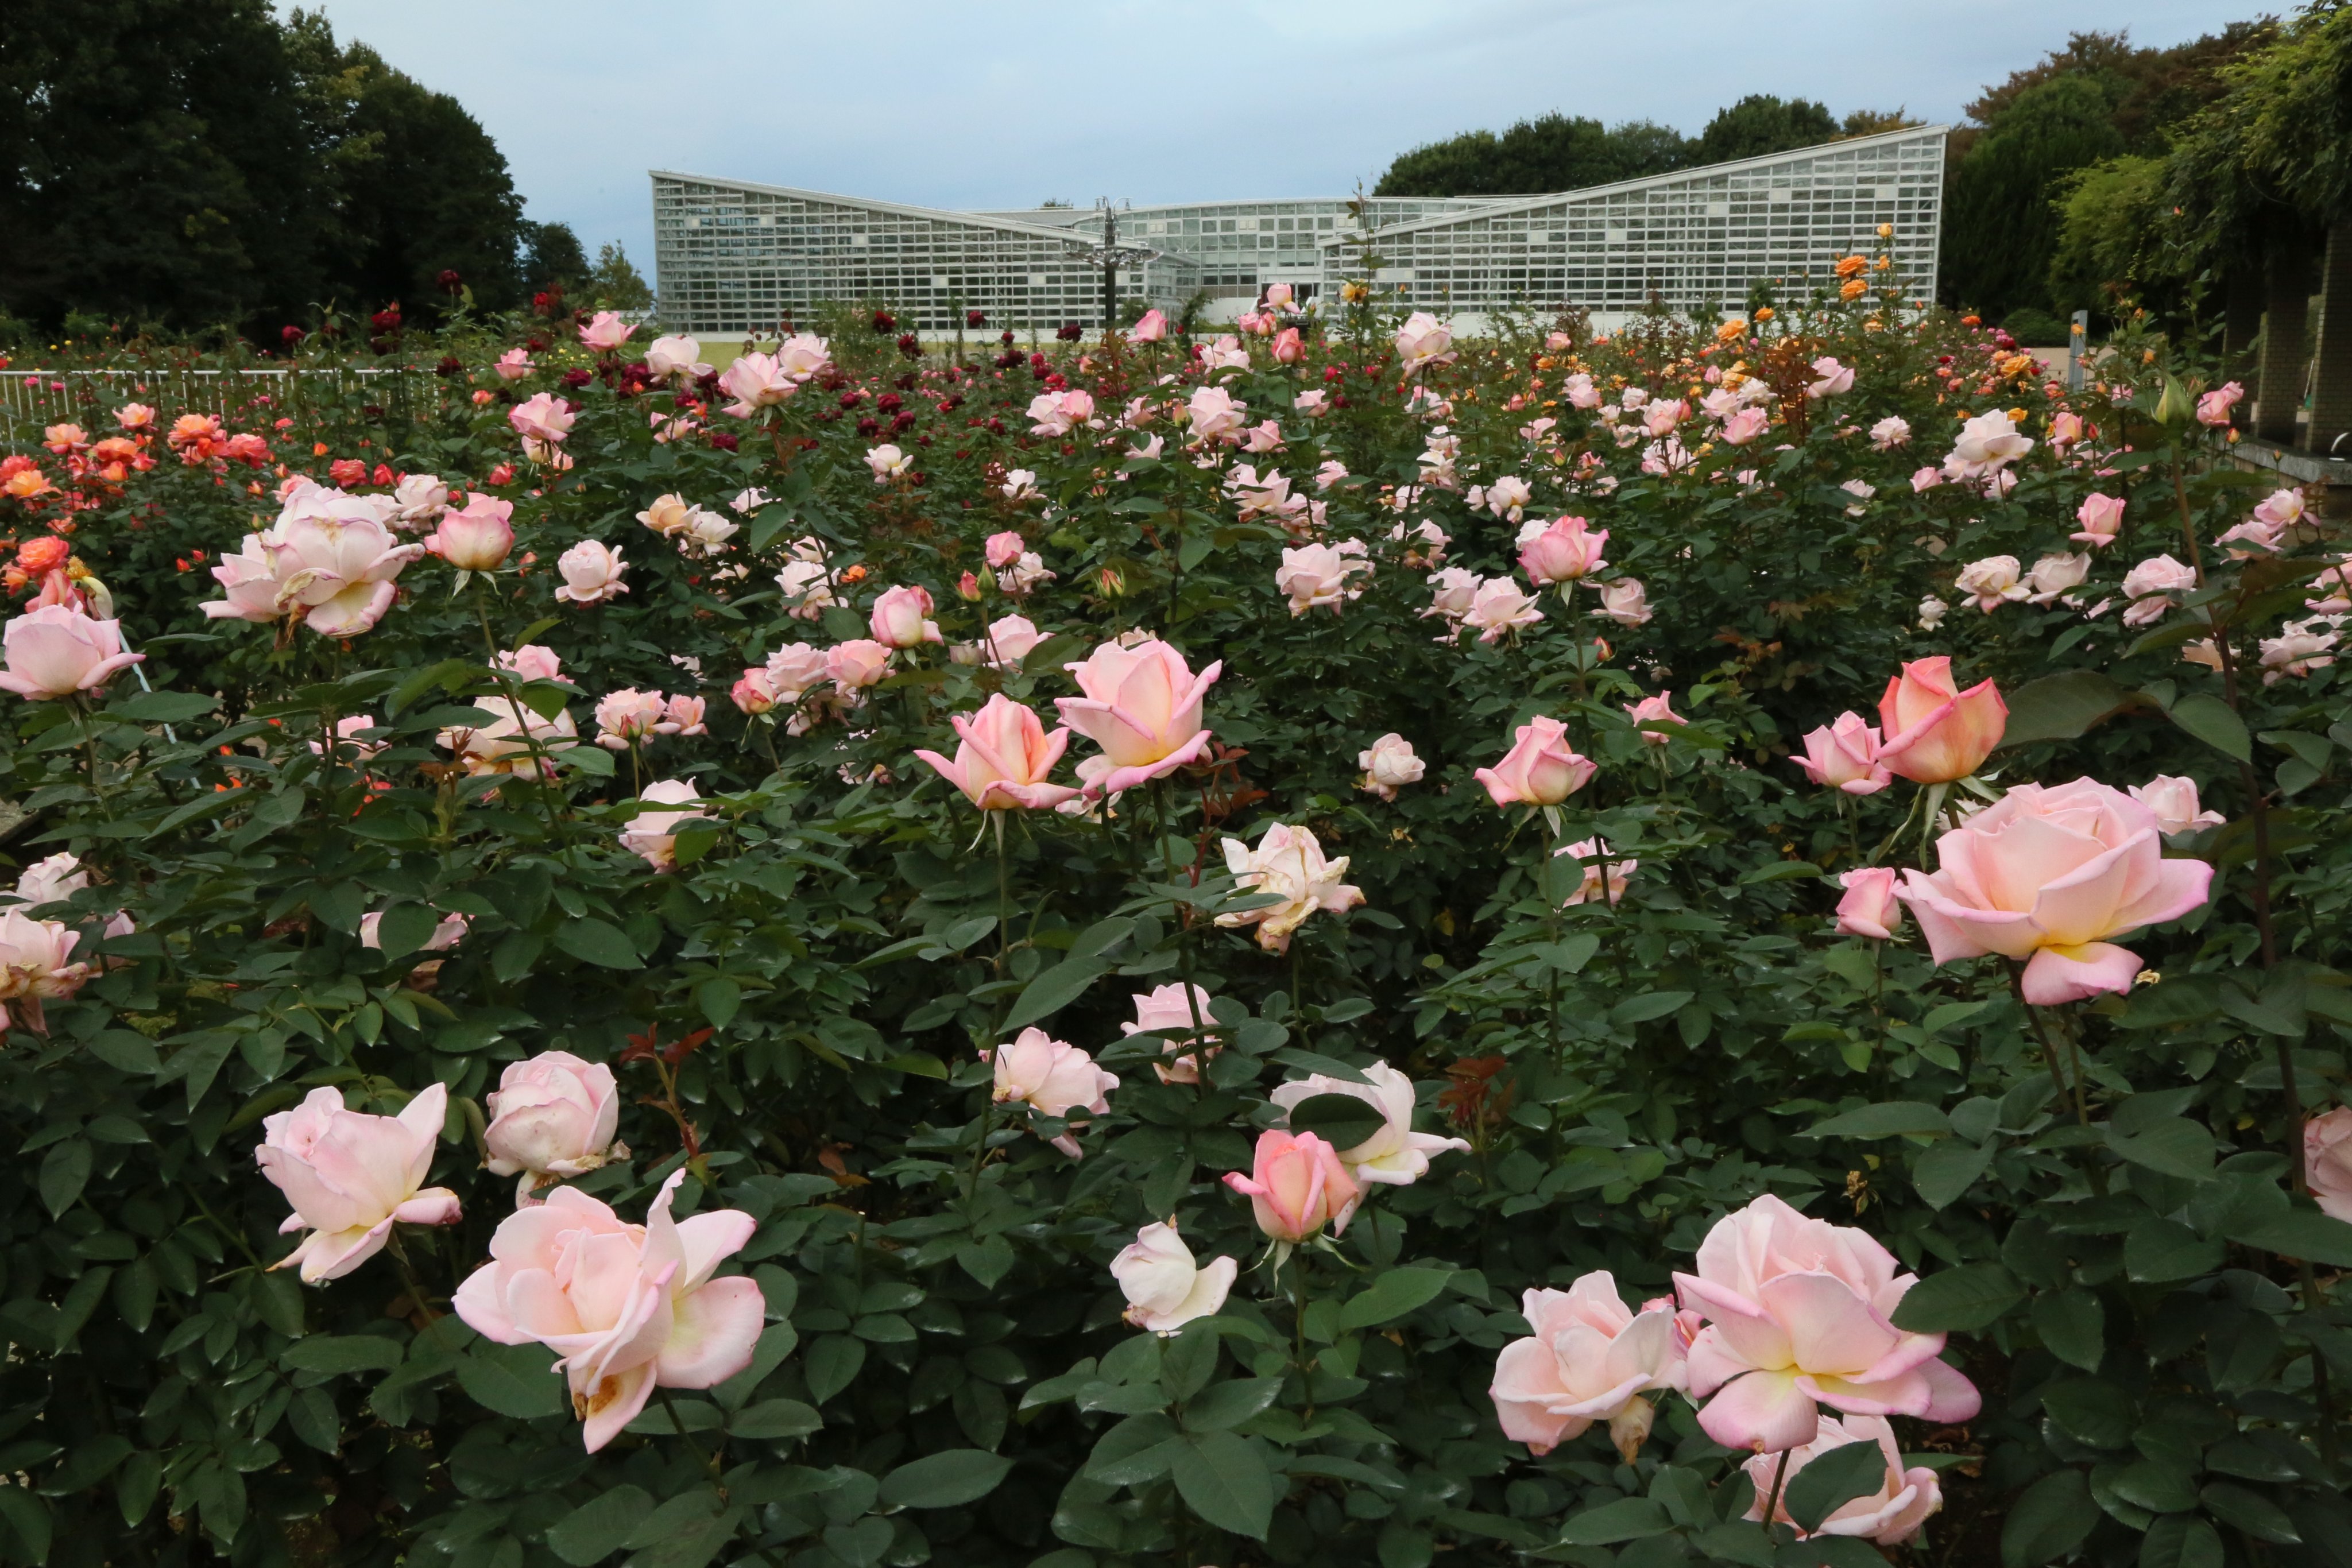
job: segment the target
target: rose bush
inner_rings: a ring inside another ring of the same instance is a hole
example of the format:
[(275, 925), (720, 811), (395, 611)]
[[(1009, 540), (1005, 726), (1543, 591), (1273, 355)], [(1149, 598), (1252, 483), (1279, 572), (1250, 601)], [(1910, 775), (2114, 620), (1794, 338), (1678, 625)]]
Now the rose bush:
[(1899, 280), (1864, 254), (1837, 302), (1702, 327), (1656, 319), (1603, 336), (1575, 316), (1471, 340), (1353, 286), (1319, 316), (1269, 298), (1246, 334), (1191, 342), (1169, 322), (961, 361), (906, 358), (882, 310), (711, 369), (608, 318), (463, 322), (414, 371), (372, 383), (302, 375), (216, 413), (91, 401), (7, 452), (5, 850), (23, 874), (0, 905), (0, 1116), (20, 1154), (0, 1178), (0, 1553), (15, 1561), (819, 1568), (908, 1564), (1671, 1563), (2352, 1563), (2338, 1433), (2352, 1363), (2340, 913), (2347, 872), (2336, 525), (2231, 461), (2228, 428), (2190, 415), (2225, 368), (2131, 326), (2079, 395), (1975, 322), (1905, 313)]

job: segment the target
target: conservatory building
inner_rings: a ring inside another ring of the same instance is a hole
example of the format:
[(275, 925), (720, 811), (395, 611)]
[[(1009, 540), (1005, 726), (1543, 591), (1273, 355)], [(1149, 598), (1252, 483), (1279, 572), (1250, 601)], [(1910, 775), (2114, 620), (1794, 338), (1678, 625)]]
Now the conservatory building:
[(811, 324), (824, 305), (885, 304), (921, 332), (950, 332), (976, 309), (994, 327), (1036, 329), (1102, 320), (1107, 295), (1228, 322), (1279, 281), (1310, 302), (1350, 279), (1369, 278), (1387, 301), (1450, 317), (1472, 331), (1492, 316), (1581, 308), (1610, 328), (1657, 302), (1676, 313), (1738, 310), (1758, 284), (1792, 299), (1833, 285), (1836, 260), (1855, 251), (1889, 252), (1910, 299), (1935, 298), (1946, 127), (1925, 126), (1559, 193), (1494, 198), (1319, 198), (995, 211), (950, 211), (656, 170), (652, 174), (659, 315), (664, 330), (709, 336), (772, 334), (781, 323)]

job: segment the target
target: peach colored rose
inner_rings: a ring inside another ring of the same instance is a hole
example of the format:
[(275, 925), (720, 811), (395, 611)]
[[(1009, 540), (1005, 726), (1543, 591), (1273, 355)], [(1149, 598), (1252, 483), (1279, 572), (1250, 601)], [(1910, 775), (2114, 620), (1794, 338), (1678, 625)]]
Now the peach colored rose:
[(2217, 811), (2200, 809), (2199, 790), (2194, 780), (2185, 777), (2158, 775), (2144, 786), (2132, 786), (2126, 792), (2153, 811), (2160, 831), (2168, 836), (2223, 824), (2227, 819)]
[(1665, 1298), (1647, 1302), (1638, 1313), (1625, 1306), (1611, 1272), (1599, 1270), (1578, 1278), (1568, 1290), (1531, 1289), (1523, 1293), (1522, 1312), (1532, 1333), (1503, 1347), (1489, 1389), (1506, 1438), (1523, 1443), (1538, 1458), (1597, 1422), (1605, 1420), (1626, 1464), (1633, 1464), (1653, 1422), (1652, 1406), (1643, 1395), (1685, 1386), (1687, 1376), (1674, 1304)]
[(998, 692), (975, 714), (953, 716), (950, 722), (961, 740), (953, 761), (932, 750), (918, 749), (915, 754), (983, 810), (1050, 809), (1078, 795), (1078, 789), (1047, 782), (1047, 777), (1068, 746), (1069, 729), (1057, 728), (1047, 736), (1035, 712)]
[(1839, 884), (1845, 890), (1836, 907), (1836, 928), (1840, 935), (1863, 936), (1880, 941), (1891, 939), (1902, 925), (1902, 906), (1895, 891), (1897, 873), (1894, 868), (1864, 867), (1842, 873)]
[(928, 591), (917, 585), (890, 587), (880, 595), (869, 617), (874, 640), (889, 648), (907, 649), (942, 640), (937, 623), (929, 619), (935, 606)]
[(338, 1089), (316, 1088), (299, 1106), (264, 1118), (265, 1142), (254, 1151), (265, 1176), (284, 1193), (294, 1209), (279, 1233), (308, 1229), (310, 1235), (273, 1269), (299, 1264), (305, 1283), (346, 1276), (383, 1248), (395, 1221), (425, 1225), (453, 1224), (460, 1218), (457, 1195), (446, 1188), (422, 1188), (446, 1114), (447, 1089), (437, 1082), (415, 1095), (396, 1117), (364, 1114), (347, 1110)]
[(1102, 643), (1083, 662), (1065, 665), (1085, 693), (1083, 697), (1056, 699), (1056, 706), (1066, 726), (1097, 743), (1113, 764), (1112, 770), (1087, 787), (1090, 795), (1116, 793), (1167, 775), (1196, 758), (1208, 744), (1212, 732), (1201, 724), (1204, 694), (1222, 674), (1222, 663), (1212, 664), (1196, 677), (1177, 650), (1154, 637), (1127, 647), (1114, 642)]
[(1411, 744), (1394, 732), (1382, 735), (1358, 757), (1359, 767), (1364, 770), (1358, 787), (1385, 800), (1394, 800), (1400, 788), (1421, 781), (1425, 772), (1425, 763), (1415, 753)]
[(2100, 548), (2115, 541), (2126, 505), (2123, 498), (2095, 493), (2087, 497), (2078, 507), (2076, 517), (2080, 530), (2069, 536), (2071, 539)]
[(1601, 554), (1609, 538), (1609, 530), (1588, 531), (1586, 520), (1580, 517), (1561, 517), (1524, 543), (1519, 558), (1520, 565), (1534, 583), (1575, 582), (1597, 572), (1608, 564)]
[(1971, 775), (1997, 746), (2006, 727), (2007, 705), (1990, 678), (1961, 693), (1951, 678), (1949, 657), (1937, 656), (1907, 664), (1889, 682), (1879, 706), (1884, 737), (1876, 757), (1890, 771), (1920, 783), (1949, 782)]
[(1326, 862), (1317, 837), (1307, 828), (1277, 822), (1269, 826), (1254, 850), (1240, 839), (1223, 838), (1221, 848), (1239, 892), (1278, 898), (1277, 904), (1217, 915), (1216, 925), (1231, 928), (1255, 925), (1258, 946), (1271, 953), (1286, 952), (1293, 933), (1315, 911), (1342, 914), (1364, 902), (1360, 888), (1339, 882), (1349, 867), (1349, 856)]
[[(71, 961), (71, 955), (80, 937), (64, 922), (32, 919), (15, 905), (0, 912), (0, 1034), (11, 1027), (12, 1019), (39, 1035), (47, 1033), (42, 1003), (75, 995), (95, 972), (93, 966)], [(35, 888), (29, 894), (20, 882), (18, 893), (33, 904), (71, 895), (65, 878), (52, 889)]]
[(1496, 805), (1556, 806), (1583, 787), (1596, 771), (1595, 764), (1575, 752), (1566, 739), (1565, 727), (1551, 716), (1538, 715), (1517, 728), (1515, 745), (1494, 767), (1476, 769), (1473, 777), (1486, 787)]
[(1181, 982), (1171, 982), (1132, 997), (1137, 1019), (1120, 1025), (1124, 1036), (1148, 1032), (1168, 1035), (1161, 1046), (1164, 1061), (1152, 1063), (1162, 1083), (1198, 1083), (1201, 1060), (1213, 1059), (1223, 1048), (1212, 1042), (1196, 1052), (1192, 1048), (1196, 1039), (1213, 1039), (1216, 1027), (1210, 1010), (1211, 996), (1197, 985), (1187, 988)]
[(1848, 794), (1867, 795), (1884, 789), (1891, 782), (1890, 772), (1880, 760), (1880, 734), (1876, 727), (1868, 726), (1860, 716), (1850, 711), (1840, 715), (1831, 726), (1818, 727), (1804, 737), (1806, 755), (1794, 759), (1814, 783), (1835, 787)]
[(889, 674), (894, 650), (881, 643), (868, 639), (854, 639), (825, 651), (825, 673), (838, 692), (854, 700), (860, 690), (877, 684)]
[(660, 780), (645, 787), (638, 799), (645, 804), (679, 809), (639, 811), (631, 817), (619, 833), (621, 847), (642, 857), (656, 873), (675, 870), (677, 829), (688, 822), (710, 821), (705, 813), (693, 808), (705, 804), (691, 780)]
[(462, 571), (492, 571), (504, 563), (512, 549), (514, 535), (510, 521), (512, 504), (478, 492), (471, 495), (464, 510), (446, 510), (427, 547), (429, 551)]
[(0, 669), (0, 686), (33, 701), (60, 698), (104, 686), (119, 671), (143, 661), (145, 655), (124, 651), (118, 621), (94, 619), (80, 609), (53, 602), (14, 618), (0, 634), (0, 647), (5, 647), (5, 669)]
[(559, 574), (564, 579), (564, 585), (556, 591), (556, 600), (585, 606), (601, 603), (630, 591), (622, 579), (627, 569), (621, 552), (594, 540), (582, 540), (562, 552), (556, 562)]
[(751, 1215), (733, 1209), (705, 1210), (678, 1222), (671, 1218), (671, 1202), (687, 1172), (672, 1172), (641, 1226), (625, 1222), (603, 1203), (567, 1186), (502, 1221), (489, 1242), (490, 1260), (463, 1281), (452, 1299), (458, 1317), (487, 1338), (502, 1344), (541, 1343), (560, 1354), (551, 1370), (564, 1373), (588, 1452), (599, 1450), (641, 1412), (656, 1387), (707, 1389), (749, 1367), (765, 1320), (765, 1301), (758, 1284), (747, 1277), (712, 1278), (719, 1264), (748, 1244), (757, 1226)]
[(1906, 869), (1901, 896), (1917, 917), (1937, 964), (1991, 954), (2027, 961), (2021, 983), (2025, 1001), (2045, 1006), (2128, 989), (2143, 962), (2110, 939), (2183, 916), (2207, 903), (2213, 868), (2203, 861), (2163, 858), (2160, 824), (2155, 810), (2118, 790), (2086, 779), (2053, 788), (2023, 783), (1937, 840), (1939, 870), (1931, 874)]
[(1264, 1234), (1289, 1247), (1314, 1238), (1328, 1226), (1335, 1234), (1342, 1233), (1363, 1197), (1360, 1186), (1329, 1144), (1312, 1133), (1295, 1134), (1280, 1130), (1266, 1130), (1256, 1142), (1252, 1173), (1228, 1172), (1223, 1179), (1231, 1188), (1250, 1197), (1255, 1221)]

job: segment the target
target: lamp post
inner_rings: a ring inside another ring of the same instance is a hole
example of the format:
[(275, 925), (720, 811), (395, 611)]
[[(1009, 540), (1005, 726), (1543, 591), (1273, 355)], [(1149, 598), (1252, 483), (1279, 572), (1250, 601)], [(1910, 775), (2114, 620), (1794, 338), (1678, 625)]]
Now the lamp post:
[(1103, 233), (1100, 244), (1081, 246), (1079, 253), (1089, 264), (1101, 267), (1103, 274), (1102, 325), (1107, 330), (1116, 325), (1118, 272), (1121, 267), (1141, 266), (1161, 254), (1155, 249), (1134, 246), (1121, 246), (1118, 242), (1115, 212), (1108, 197), (1098, 198), (1096, 206), (1103, 214)]

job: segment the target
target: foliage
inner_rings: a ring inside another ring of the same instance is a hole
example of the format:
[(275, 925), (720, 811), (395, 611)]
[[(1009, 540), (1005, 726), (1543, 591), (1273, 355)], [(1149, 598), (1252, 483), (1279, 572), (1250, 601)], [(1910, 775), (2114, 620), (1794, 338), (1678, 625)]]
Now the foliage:
[[(144, 664), (69, 700), (6, 701), (12, 855), (74, 854), (94, 881), (36, 908), (106, 966), (13, 1010), (0, 1061), (5, 1280), (0, 1541), (14, 1562), (442, 1562), (479, 1568), (1008, 1563), (1877, 1563), (1865, 1540), (1793, 1529), (1918, 1505), (1937, 1562), (2352, 1563), (2330, 1382), (2352, 1373), (2340, 1283), (2352, 1230), (2305, 1195), (2301, 1125), (2343, 1091), (2346, 723), (2330, 622), (2307, 622), (2328, 528), (2267, 501), (2189, 412), (2206, 369), (2130, 330), (2074, 407), (1988, 330), (1895, 314), (1903, 280), (1862, 256), (1852, 298), (1759, 322), (1458, 342), (1360, 298), (1283, 343), (1076, 342), (964, 366), (905, 359), (878, 321), (780, 401), (724, 412), (756, 389), (568, 346), (544, 317), (470, 322), (448, 371), (399, 402), (306, 376), (211, 425), (117, 424), (101, 404), (6, 460), (19, 595), (110, 596)], [(1647, 1437), (1601, 1423), (1539, 1455), (1503, 1436), (1487, 1389), (1543, 1297), (1599, 1270), (1614, 1311), (1673, 1293), (1710, 1229), (1772, 1196), (1873, 1238), (1920, 1280), (1895, 1312), (1985, 1395), (1980, 1416), (1934, 1425), (1897, 1416), (1898, 1472), (1828, 1438), (1791, 1480), (1708, 1437), (1690, 1398), (1659, 1386)], [(707, 1391), (678, 1384), (591, 1454), (543, 1344), (495, 1344), (448, 1309), (517, 1201), (515, 1176), (486, 1174), (505, 1070), (559, 1050), (617, 1073), (620, 1145), (568, 1184), (635, 1219), (674, 1176), (679, 1214), (750, 1218), (724, 1276), (756, 1281), (768, 1324), (739, 1371)], [(1928, 839), (2003, 789), (2194, 780), (2163, 867), (2211, 867), (2210, 902), (2130, 937), (2142, 984), (2029, 1008), (2011, 963), (1833, 933), (1843, 873), (1937, 863)], [(1195, 760), (1097, 807), (982, 816), (918, 757), (995, 696), (1045, 710), (1097, 644), (1137, 632), (1169, 639), (1209, 685)], [(490, 572), (409, 560), (380, 620), (347, 636), (205, 617), (213, 574), (303, 474), (411, 507), (423, 474), (512, 507), (513, 557)], [(317, 1286), (278, 1271), (287, 1201), (253, 1164), (269, 1119), (312, 1093), (384, 1113), (449, 1094), (430, 1183), (463, 1207)], [(1970, 781), (1848, 792), (1807, 783), (1790, 756), (1909, 662), (1939, 654), (2008, 694), (2008, 741)], [(1344, 1149), (1375, 1124), (1343, 1091), (1393, 1069), (1413, 1082), (1425, 1171), (1375, 1186), (1340, 1235), (1276, 1250), (1227, 1185), (1283, 1113)], [(622, 689), (708, 699), (706, 727), (467, 768), (441, 738), (509, 704), (579, 724)], [(1193, 1257), (1240, 1265), (1230, 1296), (1168, 1337), (1129, 1329), (1111, 1263), (1171, 1215)], [(1433, 605), (1432, 551), (1516, 600), (1521, 525), (1574, 512), (1528, 559), (1609, 559), (1485, 641)], [(1477, 779), (1546, 719), (1595, 769), (1551, 811), (1497, 805)], [(1277, 884), (1234, 874), (1276, 826), (1317, 836), (1328, 901), (1269, 945)], [(1097, 1109), (978, 1058), (1033, 1024), (1118, 1076)], [(756, 681), (929, 617), (857, 701), (805, 675), (771, 708)], [(622, 550), (627, 592), (583, 607), (563, 555), (593, 540)], [(2164, 550), (2185, 572), (2119, 625), (2117, 578)], [(1142, 1026), (1131, 998), (1189, 982), (1209, 1016)], [(1307, 540), (1361, 542), (1302, 612)], [(1037, 645), (987, 663), (982, 630), (1017, 610)], [(1410, 742), (1423, 771), (1366, 789), (1386, 735)], [(2121, 532), (2073, 558), (2100, 495), (2121, 497)], [(628, 825), (689, 781), (703, 820)], [(516, 434), (576, 406), (531, 462)], [(1219, 390), (1248, 408), (1213, 434)]]
[(1750, 94), (1721, 110), (1708, 122), (1690, 150), (1689, 163), (1703, 164), (1748, 158), (1833, 141), (1842, 132), (1840, 124), (1822, 104), (1801, 99), (1784, 99), (1769, 94)]

